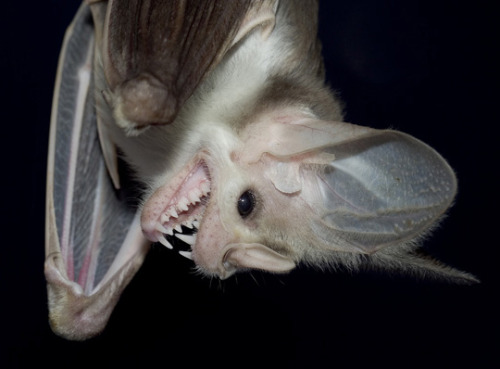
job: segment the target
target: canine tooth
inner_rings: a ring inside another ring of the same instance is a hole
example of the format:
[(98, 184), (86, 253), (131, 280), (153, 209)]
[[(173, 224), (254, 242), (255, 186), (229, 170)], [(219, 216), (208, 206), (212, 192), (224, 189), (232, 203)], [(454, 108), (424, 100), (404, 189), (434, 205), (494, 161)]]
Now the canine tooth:
[(194, 244), (196, 240), (196, 236), (194, 235), (188, 235), (180, 234), (176, 234), (176, 237), (181, 240), (185, 242), (190, 245), (192, 245)]
[(165, 230), (167, 231), (165, 232), (164, 233), (171, 236), (175, 233), (173, 233), (173, 229), (172, 228), (169, 228)]
[(184, 251), (179, 251), (179, 254), (183, 256), (188, 259), (192, 260), (192, 252)]
[(170, 249), (173, 249), (173, 247), (166, 239), (163, 235), (161, 235), (158, 237), (158, 241), (163, 245)]
[(167, 233), (168, 231), (162, 224), (158, 223), (157, 223), (155, 227), (156, 230), (162, 233)]
[(181, 232), (182, 234), (182, 229), (181, 225), (177, 224), (177, 226), (176, 224), (174, 228), (177, 232)]

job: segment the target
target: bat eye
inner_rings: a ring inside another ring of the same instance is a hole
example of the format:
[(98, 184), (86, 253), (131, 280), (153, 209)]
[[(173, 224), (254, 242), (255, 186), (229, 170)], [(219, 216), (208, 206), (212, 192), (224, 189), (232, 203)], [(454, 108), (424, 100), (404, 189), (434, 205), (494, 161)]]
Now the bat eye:
[(237, 205), (238, 211), (241, 217), (244, 218), (248, 216), (253, 210), (255, 206), (255, 196), (249, 189), (242, 194), (238, 200)]

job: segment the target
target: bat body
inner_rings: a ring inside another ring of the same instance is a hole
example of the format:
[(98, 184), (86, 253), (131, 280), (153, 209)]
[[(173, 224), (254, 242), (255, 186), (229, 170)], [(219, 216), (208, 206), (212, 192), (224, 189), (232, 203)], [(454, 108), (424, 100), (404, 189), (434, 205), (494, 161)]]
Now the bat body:
[[(473, 282), (474, 277), (419, 256), (418, 245), (451, 205), (456, 191), (456, 177), (446, 161), (430, 147), (405, 133), (388, 130), (376, 130), (343, 122), (341, 104), (325, 85), (320, 46), (316, 36), (317, 2), (264, 0), (233, 2), (90, 1), (83, 4), (67, 34), (61, 57), (53, 109), (48, 171), (46, 265), (52, 329), (70, 339), (84, 339), (102, 331), (120, 294), (140, 266), (151, 243), (158, 242), (172, 249), (179, 239), (187, 246), (178, 252), (193, 260), (199, 273), (224, 279), (241, 270), (256, 269), (279, 273), (288, 272), (300, 263), (323, 268), (342, 266), (355, 270), (365, 264)], [(120, 198), (122, 182), (117, 158), (122, 155), (142, 189), (137, 207)]]

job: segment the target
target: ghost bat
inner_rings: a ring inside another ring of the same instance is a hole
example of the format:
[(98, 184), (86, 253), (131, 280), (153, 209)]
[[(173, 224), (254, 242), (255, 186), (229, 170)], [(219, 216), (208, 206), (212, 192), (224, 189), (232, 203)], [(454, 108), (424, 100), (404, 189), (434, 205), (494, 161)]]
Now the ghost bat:
[[(82, 4), (66, 33), (60, 58), (53, 103), (47, 173), (46, 252), (45, 264), (51, 327), (58, 334), (69, 339), (85, 339), (102, 332), (121, 293), (141, 265), (151, 243), (158, 242), (194, 261), (196, 271), (210, 277), (227, 278), (235, 273), (252, 269), (284, 274), (300, 264), (324, 268), (346, 267), (354, 270), (366, 265), (474, 282), (475, 277), (421, 256), (419, 246), (452, 204), (457, 186), (453, 170), (437, 152), (417, 139), (398, 131), (373, 129), (343, 122), (342, 105), (325, 83), (320, 44), (317, 38), (317, 2), (297, 0), (214, 1), (88, 0)], [(128, 201), (129, 175), (140, 185), (136, 203)], [(129, 170), (120, 170), (122, 159)], [(179, 239), (185, 247), (179, 250)]]

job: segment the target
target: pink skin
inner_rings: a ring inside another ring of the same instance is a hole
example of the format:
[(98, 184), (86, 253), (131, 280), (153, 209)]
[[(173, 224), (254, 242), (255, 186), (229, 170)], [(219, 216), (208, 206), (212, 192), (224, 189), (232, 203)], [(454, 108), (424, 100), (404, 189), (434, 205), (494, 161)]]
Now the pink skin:
[(225, 229), (220, 218), (220, 210), (215, 202), (210, 202), (204, 212), (203, 220), (200, 225), (196, 242), (196, 247), (193, 247), (192, 258), (198, 266), (202, 267), (205, 272), (217, 274), (222, 278), (228, 274), (224, 262), (225, 253), (230, 249), (234, 236)]
[[(146, 238), (153, 242), (158, 242), (159, 238), (163, 233), (157, 229), (159, 224), (170, 229), (186, 220), (197, 216), (201, 216), (203, 211), (203, 206), (198, 206), (190, 200), (190, 194), (194, 191), (198, 193), (198, 197), (202, 198), (203, 193), (209, 191), (210, 179), (208, 170), (205, 163), (200, 156), (196, 156), (170, 181), (156, 190), (146, 203), (143, 209), (141, 217), (141, 222), (142, 230)], [(188, 200), (188, 210), (181, 209), (179, 203), (183, 197)], [(162, 214), (169, 214), (169, 209), (174, 209), (178, 217), (167, 215), (168, 221), (162, 220)]]
[[(192, 247), (192, 260), (207, 273), (224, 278), (232, 274), (234, 267), (230, 265), (224, 265), (225, 255), (234, 245), (234, 236), (225, 229), (220, 218), (220, 211), (215, 201), (207, 201), (208, 197), (203, 197), (200, 202), (188, 204), (188, 210), (179, 210), (178, 201), (183, 197), (188, 197), (189, 192), (198, 189), (202, 192), (203, 185), (210, 184), (211, 179), (209, 173), (207, 162), (201, 155), (197, 155), (170, 181), (156, 190), (146, 203), (142, 211), (141, 220), (142, 231), (146, 238), (156, 243), (163, 235), (162, 231), (157, 228), (159, 223), (166, 229), (171, 229), (188, 219), (196, 218), (200, 219), (196, 242)], [(162, 220), (162, 215), (169, 212), (172, 207), (176, 207), (177, 217), (173, 216), (166, 221)], [(212, 185), (210, 196), (215, 197), (214, 186)]]

